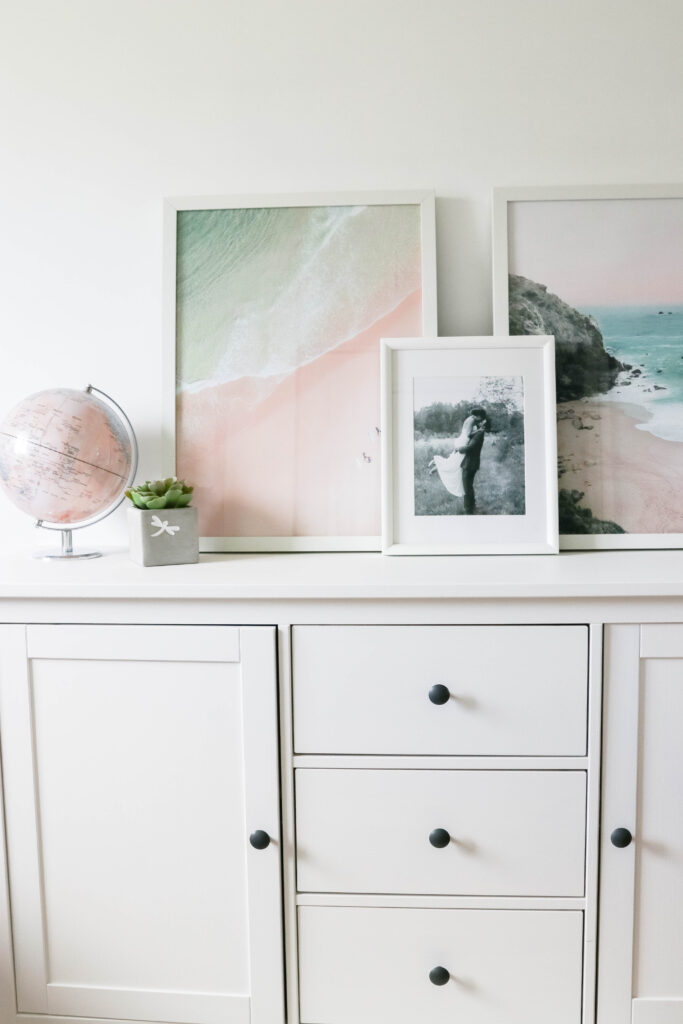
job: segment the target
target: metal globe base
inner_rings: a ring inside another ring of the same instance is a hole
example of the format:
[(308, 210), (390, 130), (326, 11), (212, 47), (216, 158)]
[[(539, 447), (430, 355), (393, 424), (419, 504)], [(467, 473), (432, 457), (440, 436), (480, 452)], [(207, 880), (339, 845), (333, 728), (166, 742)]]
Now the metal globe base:
[[(68, 528), (61, 530), (61, 550), (58, 552), (48, 552), (38, 551), (34, 552), (33, 557), (40, 560), (81, 559), (90, 559), (101, 557), (102, 553), (98, 551), (90, 551), (82, 552), (74, 551), (73, 546), (72, 530)], [(39, 520), (36, 524), (37, 527), (43, 526), (42, 521)]]

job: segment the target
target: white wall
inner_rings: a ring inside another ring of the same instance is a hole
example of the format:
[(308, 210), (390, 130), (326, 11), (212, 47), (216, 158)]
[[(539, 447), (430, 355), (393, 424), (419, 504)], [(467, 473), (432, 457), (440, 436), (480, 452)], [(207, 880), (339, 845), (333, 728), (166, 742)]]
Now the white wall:
[[(494, 185), (682, 182), (683, 136), (681, 129), (683, 6), (679, 0), (4, 0), (0, 6), (0, 366), (0, 416), (25, 395), (45, 387), (95, 384), (114, 395), (134, 421), (143, 449), (142, 475), (163, 472), (159, 459), (161, 332), (161, 197), (171, 195), (328, 190), (434, 188), (437, 195), (440, 334), (491, 333), (490, 190)], [(0, 496), (0, 527), (5, 543), (31, 545), (36, 539), (29, 521)], [(121, 513), (90, 530), (90, 543), (124, 540), (124, 519)]]

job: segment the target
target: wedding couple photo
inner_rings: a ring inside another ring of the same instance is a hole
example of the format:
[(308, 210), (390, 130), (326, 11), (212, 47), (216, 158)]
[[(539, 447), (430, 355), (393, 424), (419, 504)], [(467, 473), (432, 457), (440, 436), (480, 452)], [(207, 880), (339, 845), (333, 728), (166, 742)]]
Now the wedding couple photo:
[(522, 377), (484, 376), (455, 378), (415, 378), (413, 394), (414, 450), (414, 496), (416, 516), (525, 515), (524, 392)]

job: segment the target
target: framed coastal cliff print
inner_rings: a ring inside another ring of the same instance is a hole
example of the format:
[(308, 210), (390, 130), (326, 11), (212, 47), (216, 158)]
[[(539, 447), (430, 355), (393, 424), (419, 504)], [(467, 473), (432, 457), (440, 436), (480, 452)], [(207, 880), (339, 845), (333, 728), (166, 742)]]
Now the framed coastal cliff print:
[(381, 530), (379, 352), (381, 336), (436, 334), (436, 291), (434, 195), (426, 192), (169, 199), (165, 208), (166, 374), (166, 438), (168, 455), (177, 476), (194, 482), (202, 551), (379, 550)]
[(536, 336), (528, 338), (441, 338), (383, 339), (381, 353), (382, 391), (382, 542), (383, 553), (391, 555), (440, 554), (550, 554), (558, 552), (555, 411), (554, 341), (549, 337)]
[(683, 186), (615, 187), (547, 189), (500, 189), (494, 191), (494, 329), (497, 334), (551, 334), (556, 343), (560, 547), (565, 548), (644, 548), (683, 546)]

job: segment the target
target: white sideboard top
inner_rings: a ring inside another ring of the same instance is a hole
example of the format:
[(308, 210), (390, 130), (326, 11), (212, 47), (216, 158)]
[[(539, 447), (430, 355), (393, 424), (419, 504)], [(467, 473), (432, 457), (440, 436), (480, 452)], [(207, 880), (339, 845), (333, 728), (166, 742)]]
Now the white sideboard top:
[(683, 597), (683, 551), (627, 551), (565, 552), (555, 556), (386, 557), (379, 554), (201, 554), (199, 564), (144, 568), (132, 563), (124, 550), (110, 550), (97, 560), (64, 562), (34, 560), (29, 553), (0, 556), (0, 599), (29, 598), (68, 599), (104, 598), (269, 600), (364, 599), (379, 600), (450, 599)]

